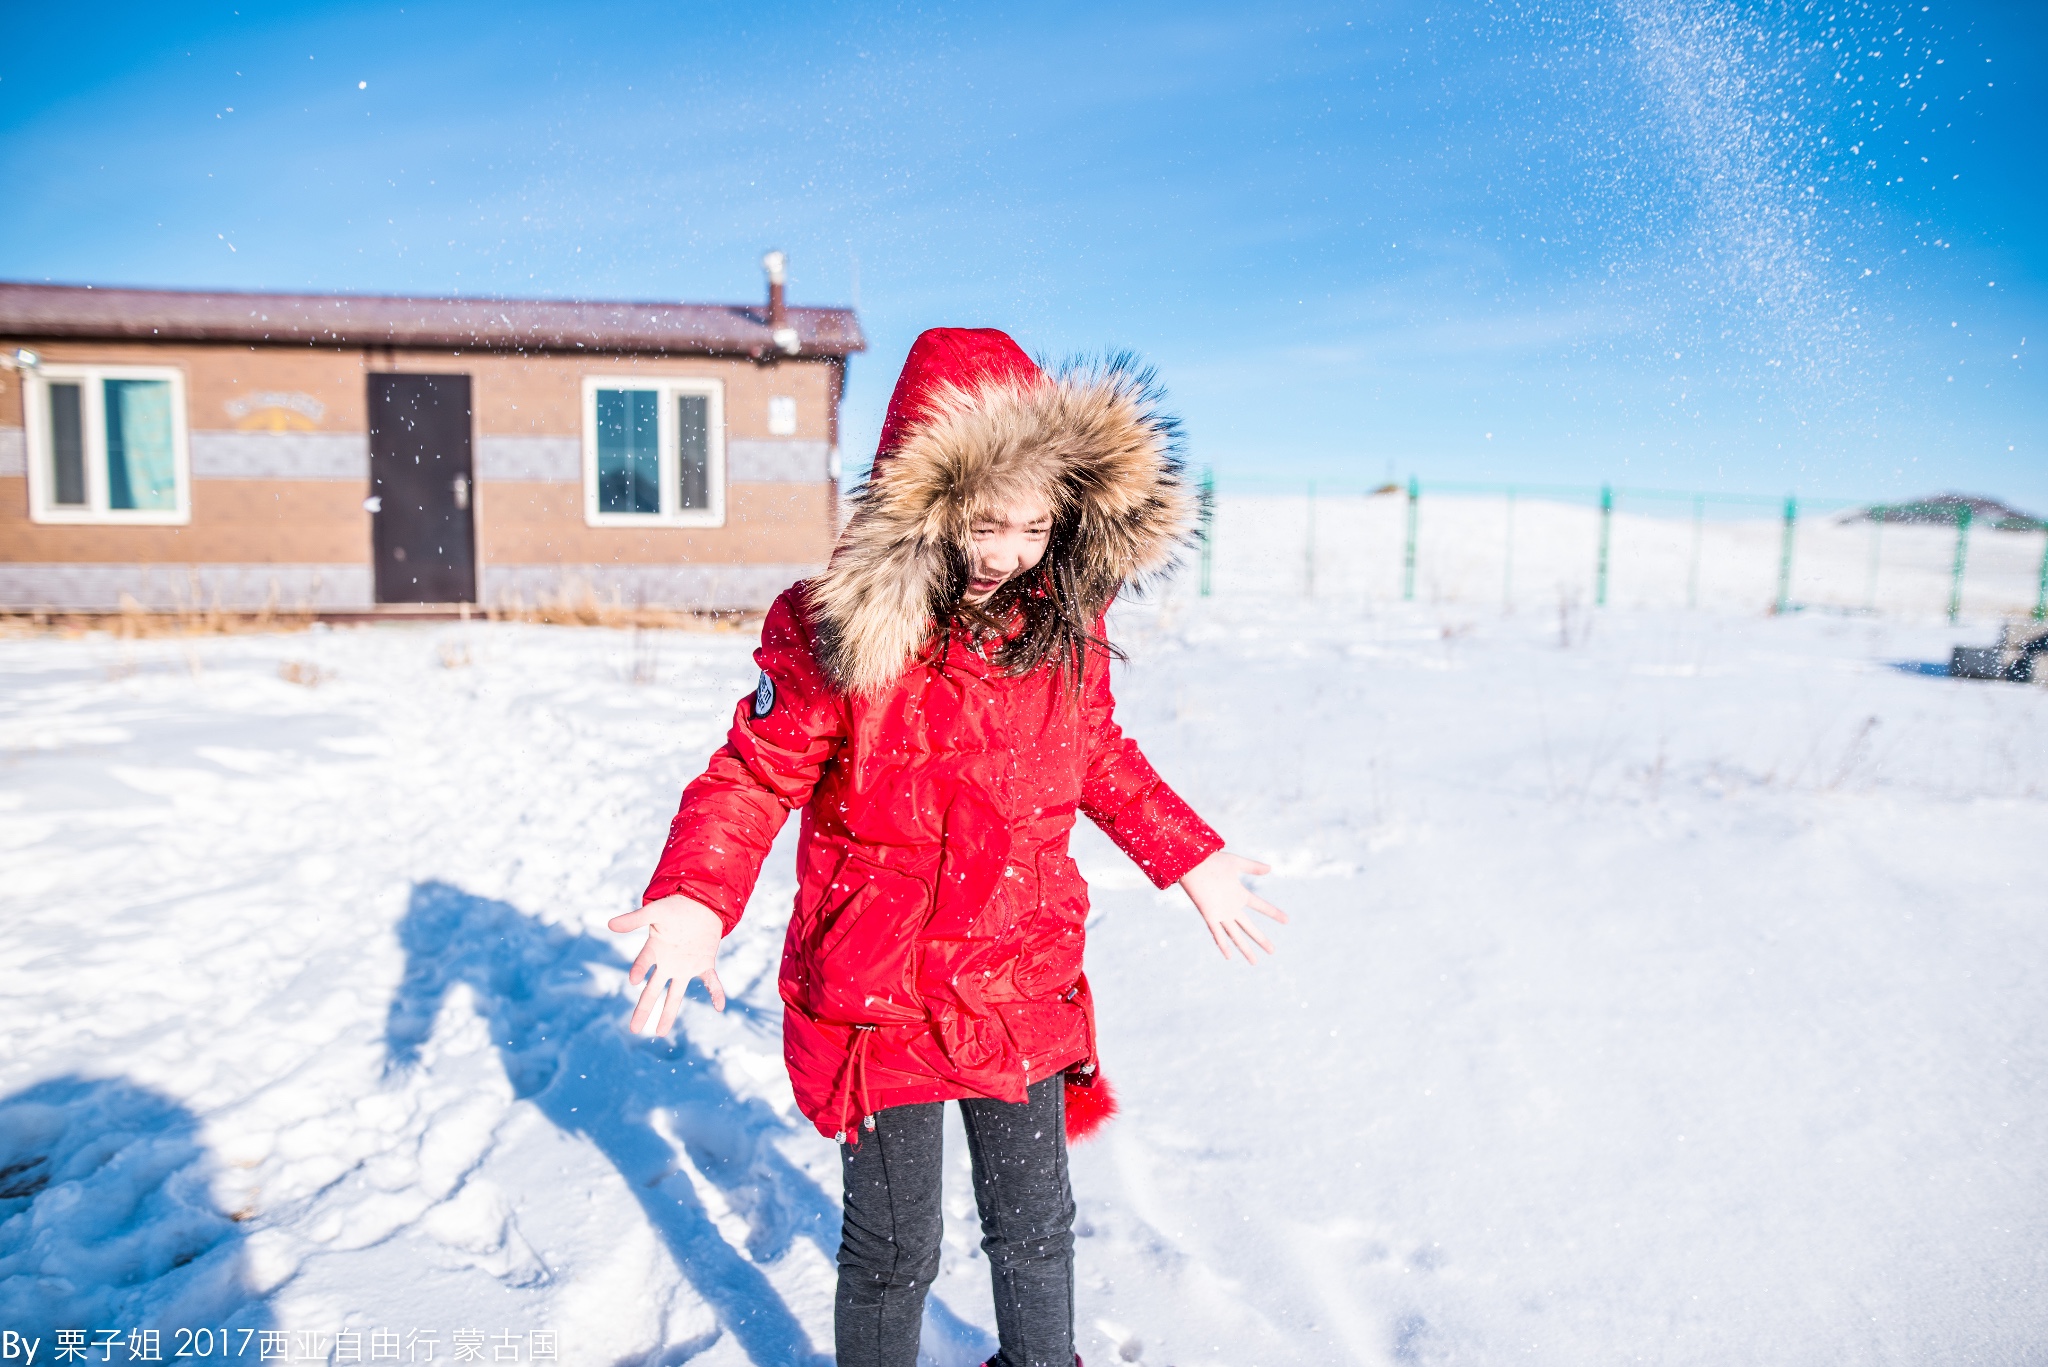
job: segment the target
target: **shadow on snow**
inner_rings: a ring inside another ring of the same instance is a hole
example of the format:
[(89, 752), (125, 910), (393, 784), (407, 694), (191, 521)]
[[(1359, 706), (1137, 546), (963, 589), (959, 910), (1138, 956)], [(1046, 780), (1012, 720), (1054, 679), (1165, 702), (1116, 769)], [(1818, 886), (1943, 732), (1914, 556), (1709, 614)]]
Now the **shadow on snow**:
[[(155, 1331), (160, 1360), (226, 1358), (222, 1331), (250, 1357), (270, 1346), (257, 1336), (275, 1332), (264, 1300), (252, 1297), (246, 1272), (242, 1213), (223, 1212), (213, 1198), (217, 1167), (203, 1143), (195, 1116), (180, 1103), (128, 1080), (70, 1075), (45, 1080), (0, 1099), (0, 1326), (40, 1342), (36, 1362), (58, 1361), (58, 1330), (85, 1330), (86, 1361), (129, 1360), (129, 1331)], [(187, 1326), (207, 1326), (205, 1342), (178, 1333)], [(106, 1331), (119, 1331), (119, 1347), (106, 1343)]]
[[(737, 1096), (722, 1081), (719, 1069), (681, 1037), (672, 1042), (636, 1038), (625, 1030), (626, 1002), (592, 990), (589, 968), (619, 964), (612, 944), (538, 922), (512, 905), (475, 896), (443, 882), (416, 884), (398, 934), (406, 954), (406, 972), (386, 1018), (387, 1068), (400, 1071), (417, 1065), (448, 993), (465, 984), (486, 1021), (513, 1088), (563, 1130), (585, 1136), (615, 1165), (691, 1284), (753, 1361), (764, 1364), (826, 1363), (812, 1352), (808, 1335), (757, 1267), (784, 1253), (796, 1237), (810, 1238), (832, 1259), (840, 1235), (838, 1206), (769, 1142), (789, 1126), (765, 1104)], [(716, 1187), (747, 1226), (744, 1256), (724, 1238), (697, 1196), (683, 1161)]]

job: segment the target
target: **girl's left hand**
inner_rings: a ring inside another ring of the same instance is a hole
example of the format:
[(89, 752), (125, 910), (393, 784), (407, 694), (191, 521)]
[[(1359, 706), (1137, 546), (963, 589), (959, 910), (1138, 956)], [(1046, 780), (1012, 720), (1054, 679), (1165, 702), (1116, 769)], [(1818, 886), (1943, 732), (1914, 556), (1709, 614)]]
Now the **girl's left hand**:
[(1249, 918), (1248, 912), (1253, 909), (1279, 923), (1286, 924), (1289, 918), (1282, 910), (1254, 894), (1243, 882), (1243, 877), (1270, 874), (1270, 866), (1221, 849), (1188, 872), (1178, 883), (1196, 906), (1223, 956), (1228, 960), (1234, 948), (1249, 963), (1257, 963), (1251, 950), (1254, 944), (1269, 954), (1276, 952), (1272, 944)]

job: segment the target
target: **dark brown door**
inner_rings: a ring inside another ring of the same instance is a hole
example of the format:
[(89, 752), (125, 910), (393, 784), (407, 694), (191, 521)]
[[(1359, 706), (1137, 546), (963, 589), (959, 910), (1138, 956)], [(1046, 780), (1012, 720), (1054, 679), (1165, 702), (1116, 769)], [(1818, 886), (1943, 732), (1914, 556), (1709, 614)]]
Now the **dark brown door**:
[(376, 600), (381, 603), (451, 603), (476, 601), (472, 506), (471, 387), (466, 375), (370, 374), (368, 397)]

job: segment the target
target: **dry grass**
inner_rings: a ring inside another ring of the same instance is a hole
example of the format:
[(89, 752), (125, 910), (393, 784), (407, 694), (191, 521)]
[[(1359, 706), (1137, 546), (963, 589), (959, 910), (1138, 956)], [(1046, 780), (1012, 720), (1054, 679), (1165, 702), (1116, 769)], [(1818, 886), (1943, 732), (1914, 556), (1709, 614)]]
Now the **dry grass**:
[(628, 605), (615, 595), (611, 600), (600, 599), (585, 585), (577, 584), (555, 594), (541, 596), (530, 604), (515, 596), (489, 608), (486, 615), (492, 620), (558, 625), (624, 628), (725, 631), (756, 629), (766, 614), (758, 610), (696, 610)]
[(278, 669), (279, 677), (285, 681), (310, 688), (315, 688), (333, 676), (329, 673), (316, 664), (308, 661), (291, 660), (281, 662)]
[[(0, 612), (0, 639), (39, 636), (74, 638), (103, 633), (123, 640), (300, 631), (324, 620), (341, 619), (356, 623), (380, 620), (380, 614), (358, 611), (325, 613), (305, 608), (285, 609), (272, 604), (252, 611), (213, 606), (160, 610), (146, 608), (126, 594), (118, 612), (67, 611)], [(695, 610), (628, 605), (618, 600), (601, 600), (583, 586), (528, 603), (514, 597), (490, 608), (476, 608), (464, 618), (566, 626), (707, 631), (754, 631), (765, 614), (758, 610)], [(416, 616), (399, 610), (389, 620), (404, 621)], [(456, 668), (468, 660), (442, 662)]]
[(126, 640), (151, 638), (262, 633), (304, 630), (318, 620), (318, 614), (307, 609), (282, 609), (273, 602), (258, 610), (233, 610), (217, 605), (159, 610), (145, 608), (131, 596), (123, 594), (118, 612), (0, 612), (0, 636), (57, 636), (69, 638), (102, 633)]

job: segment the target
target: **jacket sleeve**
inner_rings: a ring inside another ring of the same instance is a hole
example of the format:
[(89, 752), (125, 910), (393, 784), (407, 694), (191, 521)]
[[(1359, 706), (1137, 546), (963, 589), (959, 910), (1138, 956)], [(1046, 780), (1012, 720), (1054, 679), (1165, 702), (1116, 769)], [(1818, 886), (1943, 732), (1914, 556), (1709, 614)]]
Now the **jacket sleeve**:
[(1083, 671), (1083, 708), (1090, 748), (1081, 801), (1082, 810), (1163, 890), (1224, 845), (1224, 840), (1155, 771), (1134, 740), (1124, 735), (1115, 719), (1108, 652), (1091, 648)]
[(705, 771), (687, 786), (642, 904), (679, 893), (714, 910), (729, 933), (741, 916), (767, 853), (790, 811), (803, 807), (846, 734), (844, 700), (815, 659), (798, 589), (781, 596), (764, 623), (761, 646), (754, 652), (764, 683), (738, 703), (726, 742), (712, 757)]

